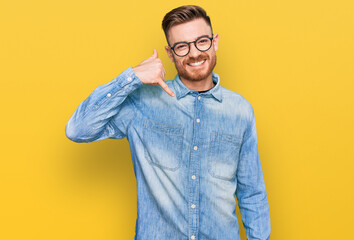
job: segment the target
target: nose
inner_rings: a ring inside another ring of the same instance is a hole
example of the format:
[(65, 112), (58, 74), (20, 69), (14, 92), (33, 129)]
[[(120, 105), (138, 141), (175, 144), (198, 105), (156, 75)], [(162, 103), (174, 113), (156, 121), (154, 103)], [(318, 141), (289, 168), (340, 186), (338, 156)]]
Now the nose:
[(195, 57), (199, 56), (200, 52), (192, 42), (190, 45), (190, 51), (188, 55), (191, 57), (197, 58)]

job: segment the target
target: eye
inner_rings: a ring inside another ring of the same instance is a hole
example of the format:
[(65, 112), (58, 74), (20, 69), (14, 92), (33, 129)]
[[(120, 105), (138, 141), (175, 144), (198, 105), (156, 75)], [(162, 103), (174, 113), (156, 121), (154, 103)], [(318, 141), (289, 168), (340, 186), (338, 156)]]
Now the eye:
[(210, 43), (211, 42), (209, 38), (204, 38), (206, 37), (202, 38), (197, 41), (197, 45), (201, 47), (208, 46)]
[(206, 39), (202, 39), (197, 42), (199, 43), (203, 43), (201, 44), (206, 43), (209, 41)]
[(176, 50), (182, 50), (186, 48), (187, 48), (187, 44), (177, 44), (175, 47)]

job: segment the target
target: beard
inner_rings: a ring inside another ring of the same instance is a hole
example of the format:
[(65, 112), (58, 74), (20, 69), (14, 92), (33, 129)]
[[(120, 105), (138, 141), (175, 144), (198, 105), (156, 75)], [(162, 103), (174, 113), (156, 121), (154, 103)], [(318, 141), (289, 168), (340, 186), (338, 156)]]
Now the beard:
[[(177, 62), (175, 59), (175, 66), (180, 77), (187, 80), (192, 81), (200, 81), (205, 79), (212, 74), (212, 72), (216, 64), (216, 54), (214, 53), (211, 57), (207, 54), (206, 53), (202, 53), (197, 57), (190, 57), (186, 59), (185, 59), (181, 62)], [(206, 62), (202, 64), (209, 63), (206, 69), (205, 68), (201, 69), (196, 69), (194, 70), (189, 68), (189, 72), (186, 68), (188, 68), (187, 63), (204, 61), (202, 60), (206, 60)]]

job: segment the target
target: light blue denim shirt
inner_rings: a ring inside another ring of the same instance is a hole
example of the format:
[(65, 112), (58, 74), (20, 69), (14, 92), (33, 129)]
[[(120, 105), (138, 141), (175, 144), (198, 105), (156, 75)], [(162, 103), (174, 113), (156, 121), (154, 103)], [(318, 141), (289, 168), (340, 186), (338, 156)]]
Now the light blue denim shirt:
[(109, 82), (96, 88), (88, 98), (80, 104), (66, 125), (66, 136), (74, 142), (92, 142), (108, 138), (119, 139), (126, 137), (129, 141), (137, 186), (137, 216), (134, 240), (231, 240), (240, 239), (238, 221), (236, 214), (236, 195), (248, 240), (258, 239), (265, 240), (270, 237), (270, 220), (269, 207), (261, 165), (257, 147), (257, 138), (254, 111), (249, 102), (239, 94), (220, 86), (220, 77), (213, 72), (213, 80), (216, 85), (207, 92), (201, 93), (188, 89), (181, 81), (178, 75), (173, 80), (165, 81), (177, 96), (171, 97), (159, 85), (144, 85), (135, 74), (131, 66)]

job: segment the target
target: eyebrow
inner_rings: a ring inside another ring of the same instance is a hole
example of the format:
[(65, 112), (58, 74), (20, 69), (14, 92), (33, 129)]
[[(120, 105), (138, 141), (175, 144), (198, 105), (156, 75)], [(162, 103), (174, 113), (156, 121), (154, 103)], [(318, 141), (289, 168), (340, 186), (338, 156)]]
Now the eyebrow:
[[(205, 37), (209, 37), (209, 35), (205, 34), (207, 35), (203, 35), (196, 37), (194, 41), (198, 39), (198, 38)], [(171, 46), (174, 46), (179, 43), (184, 43), (188, 41), (180, 41), (175, 43)]]

